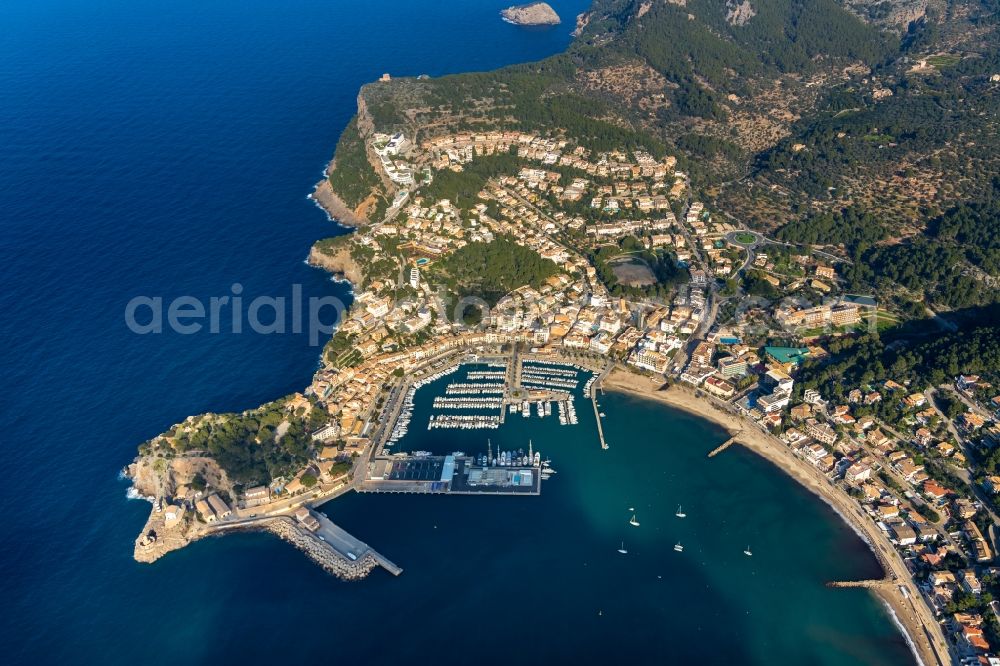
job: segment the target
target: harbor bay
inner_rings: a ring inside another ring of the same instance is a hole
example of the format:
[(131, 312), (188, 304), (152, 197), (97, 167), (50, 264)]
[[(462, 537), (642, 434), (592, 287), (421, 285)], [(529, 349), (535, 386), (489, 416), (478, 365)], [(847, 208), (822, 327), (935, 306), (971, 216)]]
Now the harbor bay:
[[(121, 323), (122, 304), (139, 295), (278, 295), (299, 287), (306, 297), (334, 295), (350, 304), (350, 286), (302, 262), (316, 237), (347, 233), (305, 197), (355, 107), (357, 86), (381, 76), (438, 75), (541, 58), (566, 46), (571, 27), (522, 29), (499, 21), (492, 2), (415, 5), (388, 0), (357, 7), (306, 0), (234, 13), (226, 3), (13, 2), (0, 72), (11, 101), (3, 115), (10, 160), (0, 171), (0, 200), (11, 224), (7, 328), (11, 461), (4, 500), (17, 535), (1, 549), (7, 571), (2, 590), (12, 603), (0, 631), (10, 663), (212, 663), (356, 659), (375, 664), (448, 658), (487, 664), (570, 662), (912, 664), (914, 659), (890, 613), (870, 590), (829, 587), (880, 578), (884, 573), (869, 548), (839, 515), (779, 468), (731, 440), (730, 433), (692, 414), (612, 390), (587, 394), (602, 370), (537, 359), (471, 358), (399, 397), (404, 418), (371, 419), (380, 447), (333, 500), (250, 527), (237, 518), (152, 565), (135, 563), (129, 550), (151, 507), (117, 472), (139, 442), (196, 411), (235, 412), (303, 388), (321, 352), (303, 336), (222, 334), (135, 336)], [(55, 173), (72, 174), (68, 195), (52, 196), (50, 180)], [(588, 1), (552, 2), (567, 20), (587, 8)], [(304, 542), (305, 521), (315, 521), (316, 531)]]
[[(767, 462), (739, 446), (709, 460), (705, 455), (728, 437), (724, 430), (683, 412), (619, 393), (597, 394), (610, 448), (600, 448), (593, 411), (581, 408), (578, 425), (561, 425), (555, 416), (508, 414), (501, 428), (481, 430), (426, 430), (435, 400), (476, 365), (460, 369), (418, 389), (408, 431), (392, 449), (444, 455), (459, 451), (471, 456), (499, 450), (537, 449), (557, 473), (543, 483), (539, 497), (359, 493), (347, 495), (318, 508), (342, 527), (379, 548), (407, 571), (397, 579), (376, 571), (361, 585), (340, 585), (334, 594), (345, 617), (362, 617), (420, 634), (421, 647), (475, 649), (481, 641), (474, 618), (499, 618), (545, 637), (529, 662), (575, 658), (651, 661), (666, 653), (679, 661), (701, 659), (755, 663), (790, 662), (912, 664), (912, 655), (881, 604), (865, 590), (827, 588), (828, 581), (877, 578), (882, 572), (867, 546), (828, 507)], [(430, 592), (436, 581), (470, 581), (459, 594)], [(393, 642), (377, 649), (405, 659), (407, 646)], [(367, 600), (385, 592), (398, 601), (387, 609)], [(516, 581), (545, 601), (526, 604)], [(442, 626), (468, 626), (468, 630), (436, 632)], [(675, 516), (682, 504), (686, 518)], [(505, 660), (497, 654), (487, 664)]]

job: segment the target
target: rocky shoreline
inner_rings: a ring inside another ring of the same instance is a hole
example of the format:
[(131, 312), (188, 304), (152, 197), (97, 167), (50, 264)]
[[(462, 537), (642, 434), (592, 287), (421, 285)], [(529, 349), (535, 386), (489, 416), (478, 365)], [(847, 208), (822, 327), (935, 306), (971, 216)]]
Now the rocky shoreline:
[(221, 536), (233, 532), (267, 532), (292, 545), (325, 571), (343, 581), (356, 581), (367, 577), (379, 564), (371, 552), (366, 552), (356, 560), (351, 560), (337, 552), (332, 547), (304, 528), (289, 516), (278, 516), (235, 525), (218, 524), (214, 527), (190, 523), (187, 527), (166, 528), (154, 511), (141, 534), (135, 541), (134, 560), (143, 563), (153, 563), (168, 553), (177, 550), (206, 537)]
[[(324, 570), (342, 580), (361, 580), (380, 564), (370, 551), (355, 560), (350, 560), (306, 530), (289, 516), (277, 516), (246, 523), (208, 525), (197, 520), (193, 509), (188, 509), (178, 521), (168, 526), (163, 506), (166, 498), (175, 494), (177, 487), (196, 472), (209, 480), (213, 488), (222, 488), (231, 494), (234, 487), (212, 458), (201, 456), (174, 459), (170, 462), (140, 454), (121, 471), (121, 477), (131, 482), (130, 497), (149, 500), (152, 504), (149, 517), (134, 542), (133, 558), (139, 563), (153, 563), (167, 554), (206, 537), (222, 536), (231, 532), (268, 532), (293, 545)], [(328, 272), (338, 279), (347, 280), (352, 286), (362, 284), (364, 276), (361, 266), (351, 257), (349, 244), (345, 243), (328, 252), (320, 248), (321, 240), (312, 246), (306, 261), (310, 265)], [(335, 222), (345, 227), (356, 227), (369, 223), (352, 211), (334, 191), (328, 179), (324, 178), (309, 196)]]
[(324, 177), (322, 181), (318, 182), (309, 196), (319, 207), (325, 211), (332, 221), (348, 227), (356, 227), (364, 225), (368, 222), (365, 218), (361, 217), (340, 198), (333, 189), (328, 179)]
[(349, 281), (352, 286), (362, 284), (364, 276), (361, 266), (351, 257), (349, 246), (345, 245), (331, 254), (320, 249), (317, 245), (312, 245), (306, 262), (311, 266), (328, 271), (336, 278)]

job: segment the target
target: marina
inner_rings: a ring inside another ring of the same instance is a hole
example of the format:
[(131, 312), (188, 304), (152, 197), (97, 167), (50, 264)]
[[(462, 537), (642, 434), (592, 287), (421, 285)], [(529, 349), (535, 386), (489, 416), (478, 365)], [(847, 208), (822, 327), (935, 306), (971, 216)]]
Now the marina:
[(550, 377), (531, 374), (526, 373), (522, 373), (522, 386), (535, 388), (546, 389), (552, 388), (557, 389), (570, 390), (574, 389), (578, 386), (579, 382), (575, 380), (567, 380), (551, 378)]
[(492, 380), (504, 380), (506, 377), (506, 372), (500, 371), (469, 371), (466, 378), (471, 381)]
[(495, 429), (500, 427), (500, 416), (492, 415), (473, 415), (461, 414), (449, 415), (431, 415), (427, 428), (428, 430), (437, 429)]
[(575, 377), (581, 369), (579, 366), (574, 366), (576, 369), (561, 368), (546, 364), (542, 364), (536, 361), (526, 360), (522, 362), (523, 372), (543, 372), (546, 374), (567, 377)]
[(558, 417), (561, 425), (574, 425), (578, 423), (578, 419), (574, 403), (572, 400), (567, 400), (558, 402)]
[[(595, 380), (593, 371), (574, 364), (526, 360), (513, 353), (507, 357), (484, 359), (468, 356), (453, 361), (416, 381), (403, 383), (401, 405), (384, 446), (369, 460), (364, 478), (357, 487), (361, 492), (395, 493), (535, 495), (540, 494), (542, 481), (551, 479), (558, 473), (529, 440), (526, 449), (501, 450), (486, 440), (484, 453), (469, 456), (460, 451), (445, 454), (419, 450), (389, 453), (388, 449), (397, 444), (405, 451), (413, 418), (426, 419), (426, 431), (454, 430), (461, 431), (495, 430), (503, 426), (507, 415), (520, 414), (525, 419), (549, 419), (554, 416), (561, 427), (580, 424), (575, 402), (578, 392), (589, 390)], [(418, 390), (433, 383), (437, 388), (433, 396), (418, 401)], [(436, 449), (432, 441), (422, 446)]]
[(502, 394), (505, 386), (501, 383), (456, 383), (448, 386), (445, 392), (449, 395), (470, 395), (493, 394)]
[(502, 399), (498, 398), (482, 398), (462, 397), (458, 398), (436, 397), (433, 404), (434, 408), (439, 409), (470, 409), (474, 408), (493, 409), (498, 409), (502, 407)]
[(433, 397), (426, 430), (495, 430), (504, 423), (507, 415), (520, 414), (524, 418), (545, 418), (556, 415), (561, 426), (579, 424), (573, 395), (580, 389), (581, 373), (591, 374), (584, 385), (584, 394), (588, 392), (596, 379), (589, 370), (578, 365), (524, 360), (512, 353), (504, 362), (495, 358), (487, 361), (471, 358), (455, 361), (450, 366), (413, 383), (407, 390), (402, 407), (384, 446), (390, 448), (407, 435), (414, 412), (416, 390), (430, 383), (455, 374), (455, 380), (444, 386), (443, 394)]
[[(359, 506), (394, 506), (407, 496), (431, 516), (407, 517), (392, 524), (436, 545), (425, 554), (433, 562), (439, 543), (461, 543), (469, 532), (456, 530), (453, 515), (480, 526), (476, 536), (491, 542), (530, 533), (535, 541), (519, 544), (518, 551), (529, 562), (538, 539), (545, 539), (554, 527), (568, 522), (567, 542), (560, 552), (560, 563), (580, 552), (570, 535), (581, 532), (581, 525), (597, 526), (597, 534), (585, 538), (587, 566), (579, 569), (557, 565), (549, 574), (566, 586), (590, 579), (597, 571), (607, 572), (610, 590), (634, 569), (642, 576), (628, 583), (643, 591), (666, 583), (694, 596), (704, 589), (704, 581), (695, 574), (709, 562), (711, 571), (734, 585), (746, 586), (748, 596), (764, 600), (773, 584), (760, 578), (760, 570), (777, 567), (786, 575), (788, 566), (771, 551), (763, 558), (758, 545), (774, 539), (773, 527), (759, 527), (752, 507), (767, 493), (755, 476), (739, 477), (755, 488), (749, 494), (741, 490), (741, 504), (735, 507), (707, 496), (715, 481), (714, 472), (687, 471), (725, 436), (694, 423), (669, 421), (662, 436), (636, 445), (649, 465), (629, 474), (616, 475), (614, 464), (633, 453), (621, 447), (602, 452), (589, 437), (596, 426), (591, 409), (579, 410), (587, 377), (581, 377), (579, 389), (569, 394), (577, 412), (579, 435), (558, 422), (561, 401), (551, 401), (552, 415), (540, 418), (534, 394), (507, 395), (503, 409), (507, 421), (497, 430), (424, 430), (429, 415), (442, 413), (433, 406), (449, 382), (471, 383), (466, 374), (484, 369), (481, 364), (467, 365), (415, 396), (414, 426), (397, 448), (408, 451), (410, 456), (385, 456), (397, 462), (385, 479), (366, 479), (355, 496)], [(596, 391), (608, 435), (625, 444), (627, 436), (656, 429), (663, 412), (612, 392)], [(388, 555), (411, 571), (428, 566), (425, 561), (392, 545)], [(817, 566), (821, 595), (827, 578), (848, 579), (854, 574), (841, 573), (842, 562)], [(344, 525), (367, 539), (368, 516), (361, 510), (353, 525), (345, 520)], [(692, 427), (685, 447), (662, 446), (666, 440)], [(611, 603), (605, 598), (583, 611), (594, 616), (602, 607), (605, 620), (611, 613)], [(538, 496), (522, 489), (526, 468), (539, 488)], [(721, 456), (712, 461), (739, 466), (756, 462)], [(455, 456), (455, 467), (448, 478), (442, 479), (447, 456)], [(497, 532), (492, 525), (513, 514), (512, 526)], [(448, 495), (479, 495), (474, 502), (441, 499)], [(590, 508), (579, 517), (569, 508), (583, 501)], [(748, 544), (758, 544), (752, 557), (742, 553)], [(459, 410), (460, 414), (487, 413), (485, 409)], [(518, 495), (537, 499), (522, 503), (513, 498)], [(522, 464), (531, 447), (531, 467)], [(461, 456), (469, 460), (460, 474)], [(823, 603), (848, 604), (827, 598)], [(529, 417), (521, 417), (527, 401)], [(872, 577), (865, 569), (856, 575)], [(535, 448), (541, 449), (536, 467)], [(627, 605), (613, 612), (627, 613)], [(684, 623), (680, 614), (671, 621)], [(469, 556), (475, 560), (480, 546)], [(650, 592), (652, 599), (664, 592)], [(740, 519), (732, 523), (733, 511)]]
[(443, 457), (421, 452), (376, 457), (369, 465), (365, 479), (357, 489), (362, 492), (521, 495), (539, 495), (543, 477), (548, 476), (537, 452), (532, 452), (529, 445), (529, 453), (505, 451), (478, 456), (469, 456), (460, 451)]
[(460, 365), (456, 363), (435, 372), (411, 384), (407, 390), (403, 401), (403, 405), (386, 441), (384, 446), (391, 447), (408, 434), (408, 428), (413, 416), (414, 404), (414, 399), (417, 391), (424, 386), (454, 373), (459, 369)]

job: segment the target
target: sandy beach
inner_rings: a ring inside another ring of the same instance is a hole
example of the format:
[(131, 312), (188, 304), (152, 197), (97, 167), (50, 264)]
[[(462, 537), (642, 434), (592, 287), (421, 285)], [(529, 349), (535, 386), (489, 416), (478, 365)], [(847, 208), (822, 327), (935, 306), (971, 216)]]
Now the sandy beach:
[(694, 390), (679, 384), (660, 391), (662, 383), (632, 372), (616, 369), (604, 380), (603, 387), (607, 390), (614, 390), (658, 401), (714, 422), (734, 436), (735, 442), (767, 459), (831, 506), (868, 543), (886, 573), (885, 579), (878, 581), (865, 581), (857, 585), (871, 589), (888, 607), (903, 630), (919, 661), (928, 666), (938, 664), (942, 666), (949, 663), (947, 644), (940, 626), (923, 600), (901, 558), (879, 528), (846, 493), (832, 485), (820, 471), (799, 458), (782, 442), (752, 422), (733, 412), (728, 404), (706, 395), (696, 396)]

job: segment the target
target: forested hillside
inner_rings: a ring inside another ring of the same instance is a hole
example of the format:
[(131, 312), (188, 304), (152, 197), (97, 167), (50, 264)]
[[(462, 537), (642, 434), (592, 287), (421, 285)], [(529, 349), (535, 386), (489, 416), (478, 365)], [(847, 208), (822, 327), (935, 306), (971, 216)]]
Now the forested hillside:
[[(576, 41), (565, 53), (537, 62), (487, 72), (428, 79), (402, 79), (370, 84), (362, 90), (364, 123), (349, 128), (368, 126), (384, 131), (401, 130), (417, 141), (455, 130), (520, 129), (560, 133), (593, 150), (645, 148), (657, 157), (672, 153), (691, 178), (693, 193), (720, 216), (793, 242), (821, 245), (853, 262), (845, 272), (851, 288), (905, 304), (907, 313), (978, 306), (995, 301), (1000, 270), (997, 176), (1000, 171), (1000, 38), (1000, 4), (995, 0), (848, 2), (833, 0), (596, 0)], [(434, 194), (466, 202), (502, 156), (460, 174), (446, 174), (432, 185)], [(374, 184), (361, 168), (344, 186), (355, 199)], [(345, 141), (345, 164), (361, 155), (354, 141)]]
[(865, 337), (847, 341), (838, 348), (834, 359), (810, 362), (804, 367), (800, 376), (800, 390), (807, 388), (819, 388), (824, 395), (844, 400), (850, 387), (883, 382), (887, 380), (914, 385), (938, 385), (949, 382), (962, 373), (977, 374), (992, 382), (1000, 381), (1000, 327), (994, 325), (974, 326), (941, 336), (934, 336), (914, 344), (888, 347), (877, 338)]
[(522, 286), (540, 287), (546, 279), (556, 274), (559, 270), (556, 264), (508, 238), (500, 237), (491, 242), (472, 242), (452, 253), (434, 267), (435, 276), (458, 297), (469, 296), (484, 299), (491, 307), (510, 291)]
[[(539, 62), (505, 68), (495, 72), (457, 75), (436, 79), (395, 81), (368, 85), (363, 92), (369, 112), (377, 127), (432, 131), (444, 126), (469, 128), (513, 121), (524, 127), (561, 127), (577, 136), (634, 144), (640, 131), (644, 144), (654, 139), (676, 139), (688, 133), (689, 126), (671, 126), (688, 118), (725, 119), (735, 104), (726, 95), (751, 96), (774, 78), (789, 74), (809, 75), (859, 62), (874, 66), (896, 51), (898, 40), (867, 25), (832, 0), (759, 0), (753, 4), (754, 15), (741, 25), (726, 19), (732, 3), (725, 0), (692, 0), (688, 3), (596, 1), (588, 27), (567, 53)], [(620, 91), (634, 104), (622, 106)], [(590, 76), (616, 72), (618, 77)]]

